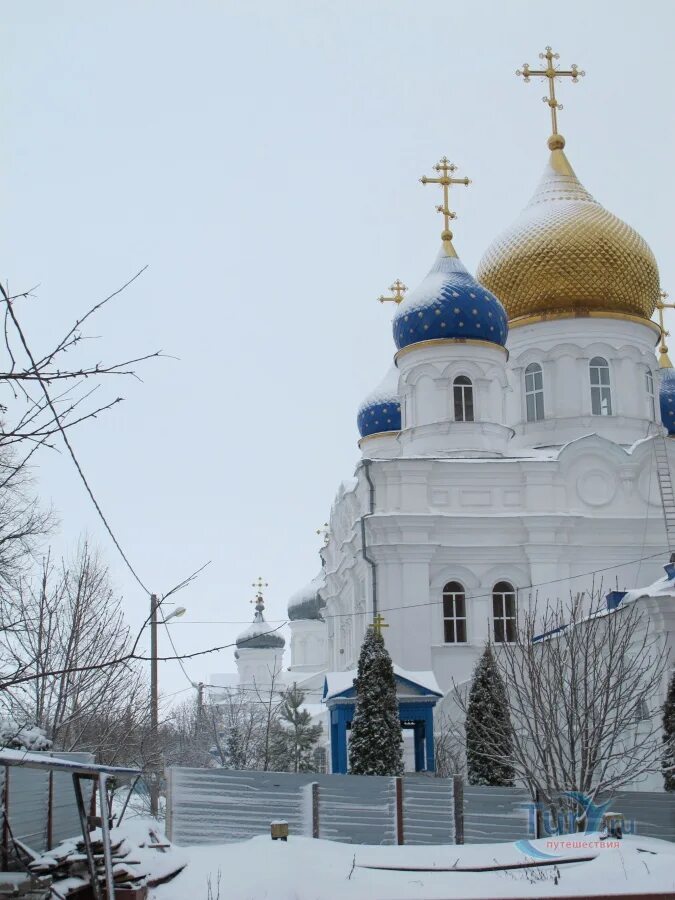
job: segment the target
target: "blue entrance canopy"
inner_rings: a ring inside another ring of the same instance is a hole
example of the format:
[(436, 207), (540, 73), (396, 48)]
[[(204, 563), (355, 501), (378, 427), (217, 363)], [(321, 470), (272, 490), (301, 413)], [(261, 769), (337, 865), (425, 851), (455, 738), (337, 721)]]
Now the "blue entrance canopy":
[[(433, 710), (437, 702), (443, 696), (432, 672), (407, 672), (394, 664), (394, 672), (401, 727), (414, 729), (415, 770), (433, 772), (435, 768), (434, 746)], [(326, 673), (323, 697), (330, 713), (331, 771), (337, 774), (346, 774), (348, 770), (347, 733), (353, 720), (356, 703), (356, 691), (354, 685), (356, 670)]]

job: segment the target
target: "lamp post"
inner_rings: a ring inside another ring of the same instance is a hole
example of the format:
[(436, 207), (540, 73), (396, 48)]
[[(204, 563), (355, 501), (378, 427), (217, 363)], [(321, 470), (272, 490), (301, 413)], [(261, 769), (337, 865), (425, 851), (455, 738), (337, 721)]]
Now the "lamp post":
[[(160, 602), (158, 596), (152, 593), (150, 601), (150, 618), (151, 640), (150, 648), (151, 666), (150, 706), (151, 746), (150, 812), (153, 817), (157, 817), (158, 813), (160, 766), (160, 759), (158, 733), (158, 709), (159, 703), (158, 686), (157, 631)], [(177, 607), (169, 616), (161, 619), (165, 623), (186, 613), (186, 609), (184, 607)]]

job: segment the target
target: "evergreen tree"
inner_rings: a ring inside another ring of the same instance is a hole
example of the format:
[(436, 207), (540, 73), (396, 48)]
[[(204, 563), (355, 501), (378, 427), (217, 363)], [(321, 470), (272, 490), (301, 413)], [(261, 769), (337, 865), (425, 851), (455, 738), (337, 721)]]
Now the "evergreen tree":
[(675, 669), (671, 678), (663, 712), (664, 749), (663, 762), (664, 789), (669, 792), (675, 792)]
[(354, 774), (395, 776), (403, 774), (402, 738), (393, 666), (380, 632), (371, 627), (367, 632), (361, 650), (355, 682), (356, 692), (356, 705), (349, 746), (350, 772)]
[(511, 786), (514, 782), (514, 771), (509, 761), (512, 751), (512, 728), (505, 686), (493, 655), (491, 647), (488, 643), (474, 670), (465, 723), (468, 783), (474, 785)]
[(310, 712), (302, 708), (305, 701), (305, 692), (294, 685), (285, 692), (283, 701), (278, 711), (278, 720), (275, 724), (271, 739), (271, 768), (277, 771), (305, 772), (314, 770), (313, 752), (323, 730), (321, 724), (312, 725)]

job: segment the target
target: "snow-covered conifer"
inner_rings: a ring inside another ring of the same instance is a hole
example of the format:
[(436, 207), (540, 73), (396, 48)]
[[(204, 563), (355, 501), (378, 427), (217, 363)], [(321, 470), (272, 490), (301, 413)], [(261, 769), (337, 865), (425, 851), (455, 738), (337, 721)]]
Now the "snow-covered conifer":
[(355, 682), (356, 692), (356, 704), (349, 747), (350, 769), (351, 774), (396, 776), (403, 774), (402, 739), (394, 673), (391, 659), (380, 632), (371, 627), (367, 631), (361, 650)]
[(473, 785), (509, 786), (514, 784), (514, 771), (509, 761), (512, 751), (512, 727), (504, 682), (497, 667), (491, 647), (488, 643), (474, 670), (465, 721), (468, 782)]

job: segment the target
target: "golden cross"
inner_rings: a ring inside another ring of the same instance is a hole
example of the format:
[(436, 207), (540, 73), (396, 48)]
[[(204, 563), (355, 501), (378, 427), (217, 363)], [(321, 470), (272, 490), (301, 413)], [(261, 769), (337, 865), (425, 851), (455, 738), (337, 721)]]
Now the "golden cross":
[(665, 339), (671, 333), (664, 328), (664, 318), (663, 309), (668, 308), (675, 309), (675, 303), (666, 303), (665, 301), (669, 296), (667, 292), (661, 290), (660, 298), (656, 303), (656, 308), (659, 318), (659, 325), (661, 333), (661, 337), (659, 349), (659, 364), (661, 368), (673, 368), (673, 367), (668, 355), (668, 348)]
[(381, 295), (378, 299), (380, 303), (389, 302), (395, 302), (398, 306), (404, 299), (403, 294), (409, 289), (398, 279), (388, 288), (393, 292), (393, 296), (386, 297), (388, 296)]
[(421, 184), (440, 184), (443, 188), (443, 204), (436, 207), (437, 211), (443, 214), (444, 218), (444, 229), (442, 233), (442, 241), (452, 240), (452, 233), (449, 227), (450, 220), (456, 218), (456, 213), (450, 210), (449, 205), (449, 189), (451, 184), (462, 184), (467, 186), (471, 183), (469, 178), (453, 178), (451, 173), (457, 171), (457, 166), (449, 162), (445, 156), (433, 167), (436, 172), (440, 173), (440, 178), (431, 178), (423, 175), (420, 179)]
[(390, 627), (385, 622), (383, 616), (379, 613), (377, 613), (373, 620), (371, 627), (378, 635), (382, 636), (382, 628)]
[(547, 77), (549, 85), (549, 96), (541, 98), (550, 108), (552, 124), (552, 134), (560, 138), (551, 149), (562, 148), (564, 141), (558, 134), (557, 111), (564, 108), (557, 100), (555, 93), (555, 79), (562, 77), (571, 77), (573, 83), (577, 83), (580, 77), (585, 76), (585, 71), (579, 70), (577, 64), (572, 64), (570, 70), (562, 70), (554, 66), (554, 60), (559, 60), (559, 54), (553, 52), (549, 45), (543, 53), (539, 53), (539, 58), (546, 61), (546, 68), (541, 70), (532, 70), (527, 62), (523, 64), (523, 68), (516, 71), (517, 76), (523, 76), (525, 82), (529, 82), (532, 76)]

